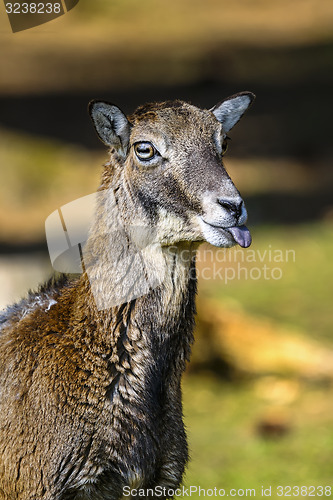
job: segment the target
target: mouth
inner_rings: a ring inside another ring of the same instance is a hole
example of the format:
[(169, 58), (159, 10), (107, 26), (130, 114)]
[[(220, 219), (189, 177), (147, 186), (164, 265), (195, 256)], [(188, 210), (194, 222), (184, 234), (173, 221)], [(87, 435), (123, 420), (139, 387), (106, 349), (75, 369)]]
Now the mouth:
[(225, 230), (231, 233), (232, 236), (236, 243), (240, 245), (241, 247), (246, 248), (250, 246), (252, 241), (252, 238), (250, 232), (246, 226), (242, 225), (243, 226), (238, 226), (227, 228)]
[(214, 230), (222, 235), (225, 235), (225, 233), (229, 233), (232, 237), (233, 241), (239, 245), (243, 248), (247, 248), (251, 245), (252, 239), (249, 229), (245, 225), (230, 227), (226, 227), (216, 226), (205, 221), (204, 222)]

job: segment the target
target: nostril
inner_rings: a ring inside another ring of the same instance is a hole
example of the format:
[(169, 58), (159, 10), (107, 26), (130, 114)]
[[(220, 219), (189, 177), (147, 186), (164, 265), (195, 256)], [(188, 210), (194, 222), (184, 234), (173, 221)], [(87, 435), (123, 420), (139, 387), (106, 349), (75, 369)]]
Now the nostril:
[(236, 216), (238, 219), (241, 214), (241, 210), (243, 202), (244, 201), (236, 202), (232, 202), (228, 200), (223, 199), (219, 198), (221, 199), (217, 199), (217, 201), (220, 205), (234, 216)]

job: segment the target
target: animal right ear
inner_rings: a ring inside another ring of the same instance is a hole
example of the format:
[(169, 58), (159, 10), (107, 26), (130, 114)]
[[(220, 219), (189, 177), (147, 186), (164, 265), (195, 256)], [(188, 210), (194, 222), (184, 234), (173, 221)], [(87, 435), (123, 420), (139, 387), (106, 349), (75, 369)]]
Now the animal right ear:
[(229, 132), (240, 119), (246, 111), (251, 105), (255, 98), (255, 95), (251, 92), (241, 92), (230, 97), (225, 99), (210, 110), (214, 114), (217, 119), (222, 125), (225, 132)]
[(130, 128), (131, 126), (124, 113), (115, 105), (102, 101), (93, 100), (89, 104), (88, 110), (97, 133), (102, 142), (108, 146), (113, 147), (121, 153), (126, 154), (128, 144), (130, 135)]

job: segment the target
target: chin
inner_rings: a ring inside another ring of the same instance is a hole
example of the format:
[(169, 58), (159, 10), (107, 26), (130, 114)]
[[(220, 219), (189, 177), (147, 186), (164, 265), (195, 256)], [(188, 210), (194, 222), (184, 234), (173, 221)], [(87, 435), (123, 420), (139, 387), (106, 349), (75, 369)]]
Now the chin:
[(237, 244), (230, 233), (222, 228), (218, 228), (210, 226), (203, 222), (202, 227), (203, 240), (207, 242), (214, 246), (219, 247), (229, 248), (234, 246)]

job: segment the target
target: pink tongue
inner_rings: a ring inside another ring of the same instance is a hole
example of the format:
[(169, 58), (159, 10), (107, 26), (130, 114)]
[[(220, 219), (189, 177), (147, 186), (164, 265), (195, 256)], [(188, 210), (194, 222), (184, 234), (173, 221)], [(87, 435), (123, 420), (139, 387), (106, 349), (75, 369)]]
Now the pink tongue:
[(228, 230), (232, 235), (234, 239), (241, 247), (245, 248), (249, 247), (252, 241), (251, 235), (250, 232), (245, 225), (237, 227), (232, 227), (228, 228)]

